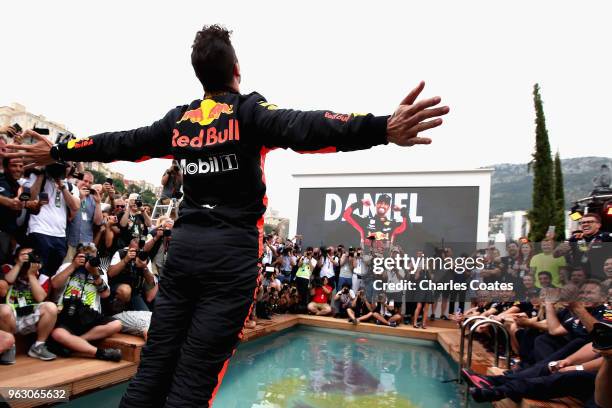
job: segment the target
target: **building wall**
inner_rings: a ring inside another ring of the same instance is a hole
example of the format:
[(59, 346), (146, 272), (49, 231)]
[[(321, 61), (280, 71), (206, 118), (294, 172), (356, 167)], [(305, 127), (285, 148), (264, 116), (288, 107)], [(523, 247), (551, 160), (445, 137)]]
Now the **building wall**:
[(65, 125), (49, 120), (44, 115), (37, 115), (27, 111), (25, 106), (17, 103), (13, 103), (9, 106), (0, 106), (0, 125), (11, 125), (17, 123), (24, 129), (31, 129), (35, 127), (49, 129), (49, 134), (48, 139), (53, 142), (54, 142), (59, 133), (65, 133), (69, 132), (65, 126)]

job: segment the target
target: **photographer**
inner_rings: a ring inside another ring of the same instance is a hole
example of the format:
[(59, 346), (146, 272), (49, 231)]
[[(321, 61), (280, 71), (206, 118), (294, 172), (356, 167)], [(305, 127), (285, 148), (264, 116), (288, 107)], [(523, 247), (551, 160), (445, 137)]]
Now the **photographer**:
[(114, 183), (112, 178), (106, 178), (105, 182), (102, 185), (102, 195), (101, 193), (102, 203), (109, 204), (111, 209), (115, 208), (116, 191), (114, 187)]
[(154, 299), (157, 293), (158, 288), (157, 281), (151, 270), (151, 263), (147, 254), (144, 250), (144, 240), (133, 239), (128, 246), (116, 252), (113, 257), (108, 272), (109, 280), (110, 280), (112, 309), (115, 314), (124, 310), (151, 311), (149, 305)]
[(333, 289), (329, 281), (329, 277), (323, 277), (321, 278), (315, 278), (310, 292), (312, 300), (307, 307), (309, 312), (318, 316), (324, 316), (332, 314), (332, 309), (329, 302)]
[(358, 291), (365, 286), (364, 285), (362, 280), (364, 275), (366, 271), (366, 267), (362, 256), (363, 252), (362, 248), (358, 247), (355, 251), (355, 256), (353, 257), (352, 272), (352, 288), (354, 291)]
[(181, 199), (182, 193), (180, 191), (182, 187), (182, 174), (179, 166), (177, 160), (172, 160), (172, 166), (164, 172), (161, 181), (163, 187), (160, 200), (162, 204), (168, 204), (171, 198)]
[(64, 262), (69, 262), (73, 259), (76, 252), (76, 248), (79, 243), (90, 242), (94, 242), (94, 226), (101, 226), (103, 219), (101, 208), (101, 197), (98, 191), (92, 187), (94, 177), (91, 172), (84, 172), (81, 179), (77, 181), (77, 187), (79, 192), (80, 204), (79, 210), (69, 223), (68, 228), (68, 249)]
[(127, 209), (117, 214), (119, 220), (120, 234), (118, 241), (119, 247), (123, 247), (128, 246), (131, 240), (140, 236), (146, 235), (147, 228), (152, 227), (152, 222), (150, 216), (142, 210), (143, 203), (138, 194), (132, 192), (127, 201)]
[(384, 292), (383, 293), (378, 294), (378, 300), (376, 305), (374, 308), (373, 316), (376, 320), (376, 324), (383, 324), (391, 327), (395, 327), (401, 323), (402, 317), (398, 309), (395, 304), (394, 300), (388, 300)]
[(373, 317), (372, 309), (373, 311), (373, 307), (368, 301), (364, 289), (359, 289), (356, 296), (353, 300), (350, 308), (347, 309), (347, 314), (349, 317), (349, 322), (350, 322), (356, 325), (362, 322), (366, 322)]
[(300, 299), (300, 307), (303, 311), (307, 308), (308, 300), (308, 290), (311, 277), (317, 262), (313, 257), (313, 247), (307, 247), (304, 256), (302, 256), (298, 262), (298, 268), (295, 281)]
[[(54, 303), (45, 301), (49, 290), (49, 278), (39, 273), (40, 267), (40, 259), (33, 253), (31, 248), (21, 247), (15, 255), (15, 264), (5, 276), (6, 281), (11, 285), (6, 298), (7, 304), (0, 305), (0, 330), (10, 333), (25, 335), (36, 332), (36, 341), (30, 348), (27, 355), (45, 361), (56, 359), (56, 355), (47, 350), (46, 342), (57, 320), (57, 308)], [(2, 359), (11, 365), (11, 359)]]
[(334, 256), (334, 248), (330, 246), (325, 249), (321, 247), (321, 254), (325, 254), (318, 260), (318, 266), (320, 269), (320, 277), (322, 278), (327, 277), (332, 290), (336, 288), (336, 283), (334, 267), (339, 265), (338, 261), (338, 257)]
[(151, 231), (147, 241), (144, 246), (143, 250), (148, 253), (152, 261), (152, 272), (161, 279), (163, 272), (163, 266), (165, 262), (168, 249), (170, 243), (172, 230), (174, 223), (174, 221), (168, 217), (163, 216), (158, 219), (156, 228)]
[(347, 253), (344, 249), (339, 247), (339, 264), (340, 268), (338, 278), (338, 287), (343, 287), (346, 283), (350, 290), (353, 286), (353, 267), (355, 256), (355, 252), (354, 248), (350, 247)]
[(334, 297), (334, 301), (336, 310), (336, 317), (344, 318), (348, 317), (348, 310), (352, 305), (353, 301), (355, 300), (356, 296), (353, 290), (351, 290), (348, 282), (344, 282), (340, 291), (338, 291)]
[(288, 247), (284, 247), (282, 251), (282, 255), (276, 259), (275, 264), (280, 267), (280, 273), (278, 277), (282, 283), (289, 283), (291, 280), (291, 275), (294, 268), (297, 264), (297, 259), (293, 253), (293, 249)]
[(22, 222), (23, 224), (24, 210), (28, 210), (31, 213), (37, 214), (40, 210), (41, 203), (37, 200), (32, 200), (29, 190), (19, 186), (24, 174), (23, 161), (19, 158), (15, 158), (11, 159), (5, 158), (2, 160), (4, 173), (0, 173), (0, 264), (4, 263), (8, 261), (15, 245), (15, 241), (23, 241), (19, 238), (25, 233), (19, 229)]
[(28, 233), (33, 249), (41, 258), (43, 266), (42, 273), (52, 276), (61, 265), (67, 252), (66, 231), (68, 221), (78, 212), (80, 204), (79, 191), (75, 186), (65, 180), (66, 168), (65, 164), (54, 163), (45, 167), (44, 172), (36, 175), (36, 179), (31, 188), (31, 194), (34, 199), (39, 198), (41, 202), (45, 201), (49, 204), (41, 206), (39, 215), (31, 215), (28, 224)]
[(84, 246), (78, 246), (73, 260), (69, 263), (64, 263), (52, 278), (51, 283), (54, 289), (59, 295), (57, 302), (61, 310), (56, 328), (52, 332), (53, 341), (59, 344), (58, 351), (67, 352), (62, 347), (72, 351), (78, 352), (98, 359), (112, 361), (121, 361), (121, 351), (117, 349), (105, 349), (97, 348), (89, 342), (103, 339), (121, 331), (121, 323), (113, 318), (102, 315), (101, 299), (106, 298), (110, 295), (107, 276), (100, 271), (97, 250), (93, 244)]

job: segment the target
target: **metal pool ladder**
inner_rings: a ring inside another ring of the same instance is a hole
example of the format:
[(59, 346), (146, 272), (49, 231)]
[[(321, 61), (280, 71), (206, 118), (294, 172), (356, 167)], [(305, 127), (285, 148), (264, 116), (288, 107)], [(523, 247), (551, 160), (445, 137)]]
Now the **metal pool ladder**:
[[(498, 333), (500, 329), (504, 336), (505, 354), (507, 369), (510, 369), (510, 337), (508, 332), (504, 325), (500, 322), (483, 316), (474, 316), (465, 320), (461, 326), (458, 377), (458, 383), (462, 384), (462, 370), (464, 367), (471, 368), (473, 347), (473, 334), (478, 327), (482, 325), (492, 325), (494, 332), (494, 343), (495, 359), (494, 361), (495, 367), (499, 367), (499, 356)], [(469, 385), (465, 384), (464, 407), (467, 408), (469, 404)], [(467, 360), (464, 366), (465, 342), (465, 333), (469, 328), (468, 341)]]

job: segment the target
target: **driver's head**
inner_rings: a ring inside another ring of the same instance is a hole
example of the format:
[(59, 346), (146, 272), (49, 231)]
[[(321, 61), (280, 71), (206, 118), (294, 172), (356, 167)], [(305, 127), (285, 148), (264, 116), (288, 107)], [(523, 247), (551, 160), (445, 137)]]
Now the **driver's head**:
[(382, 194), (378, 199), (376, 203), (376, 211), (378, 216), (384, 216), (388, 211), (390, 207), (391, 203), (391, 197), (386, 194)]
[(205, 92), (232, 90), (237, 92), (238, 85), (241, 79), (240, 69), (236, 55), (230, 39), (231, 32), (225, 28), (218, 25), (205, 26), (197, 33), (192, 46), (191, 61), (196, 75), (202, 84)]

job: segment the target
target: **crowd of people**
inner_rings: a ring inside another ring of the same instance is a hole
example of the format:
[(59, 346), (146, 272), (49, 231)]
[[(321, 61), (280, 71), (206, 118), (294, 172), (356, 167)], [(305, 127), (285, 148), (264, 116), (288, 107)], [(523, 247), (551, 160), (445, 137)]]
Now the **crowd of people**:
[[(373, 266), (376, 258), (404, 256), (403, 248), (391, 244), (385, 252), (367, 242), (359, 248), (342, 245), (314, 247), (304, 245), (302, 235), (287, 240), (273, 233), (264, 237), (260, 286), (245, 328), (254, 328), (259, 319), (270, 319), (274, 314), (302, 313), (346, 319), (353, 325), (368, 323), (395, 327), (405, 323), (425, 330), (432, 319), (453, 320), (460, 324), (470, 316), (482, 315), (502, 323), (510, 333), (513, 368), (503, 376), (482, 376), (465, 369), (474, 400), (491, 401), (509, 397), (516, 400), (524, 397), (545, 398), (571, 396), (590, 404), (593, 398), (598, 370), (609, 375), (612, 316), (612, 236), (603, 230), (599, 214), (583, 214), (579, 227), (568, 241), (556, 242), (553, 231), (537, 244), (524, 238), (500, 248), (494, 244), (470, 254), (483, 260), (481, 267), (460, 271), (450, 268), (437, 270), (411, 264), (406, 268), (384, 268), (379, 274)], [(120, 349), (96, 347), (97, 341), (122, 331), (146, 337), (177, 213), (152, 220), (152, 208), (143, 203), (138, 194), (118, 194), (111, 178), (95, 185), (93, 174), (74, 164), (55, 164), (26, 170), (20, 158), (3, 158), (0, 179), (0, 364), (13, 364), (16, 360), (15, 335), (32, 336), (28, 356), (46, 361), (75, 353), (104, 360), (120, 361)], [(379, 290), (373, 282), (391, 283), (431, 281), (440, 284), (452, 280), (456, 282), (511, 283), (511, 290)], [(180, 199), (181, 181), (179, 166), (174, 162), (161, 178), (164, 189), (159, 201), (164, 204)], [(488, 325), (479, 326), (476, 337), (492, 351), (495, 333)], [(455, 262), (452, 248), (441, 248), (436, 255)], [(424, 251), (415, 251), (415, 258), (424, 257)]]

